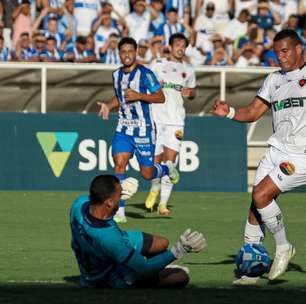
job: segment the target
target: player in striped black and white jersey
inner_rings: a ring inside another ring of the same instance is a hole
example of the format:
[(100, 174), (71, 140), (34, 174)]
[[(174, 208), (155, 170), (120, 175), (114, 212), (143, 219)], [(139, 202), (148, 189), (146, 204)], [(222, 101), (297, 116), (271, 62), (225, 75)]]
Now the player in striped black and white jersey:
[[(173, 164), (171, 163), (164, 165), (154, 163), (155, 141), (155, 128), (152, 116), (151, 103), (163, 103), (165, 98), (160, 85), (153, 72), (144, 66), (138, 64), (136, 58), (137, 44), (133, 38), (127, 37), (121, 40), (118, 46), (120, 58), (123, 65), (113, 73), (113, 78), (115, 94), (110, 103), (99, 103), (100, 107), (100, 114), (103, 119), (107, 119), (110, 110), (119, 107), (119, 117), (115, 135), (112, 144), (112, 153), (115, 165), (115, 174), (122, 182), (126, 177), (126, 167), (130, 158), (135, 154), (139, 163), (141, 175), (148, 180), (168, 175), (174, 184), (178, 181), (178, 173)], [(124, 210), (124, 202), (120, 202), (120, 207), (115, 218), (117, 221), (126, 222)]]
[[(268, 140), (269, 147), (257, 170), (252, 195), (252, 202), (247, 222), (245, 228), (244, 239), (246, 243), (260, 243), (264, 238), (263, 223), (273, 235), (276, 245), (276, 254), (268, 276), (270, 280), (276, 279), (286, 271), (289, 261), (295, 256), (295, 247), (288, 242), (282, 213), (275, 199), (280, 193), (289, 191), (306, 184), (306, 67), (304, 62), (302, 42), (295, 31), (287, 29), (278, 33), (274, 39), (274, 50), (277, 56), (281, 69), (269, 75), (253, 100), (249, 105), (236, 110), (224, 101), (216, 101), (212, 113), (216, 115), (226, 117), (242, 122), (252, 122), (257, 120), (270, 109), (272, 110), (273, 128), (274, 133)], [(236, 284), (255, 284), (259, 278), (251, 278), (245, 276), (233, 282)]]

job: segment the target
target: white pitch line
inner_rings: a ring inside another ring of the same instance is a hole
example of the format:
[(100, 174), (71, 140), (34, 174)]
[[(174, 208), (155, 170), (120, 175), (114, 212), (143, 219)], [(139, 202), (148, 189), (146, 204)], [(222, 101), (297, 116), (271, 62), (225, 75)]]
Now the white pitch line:
[(64, 281), (48, 280), (9, 280), (5, 282), (10, 283), (32, 283), (49, 284), (66, 284), (68, 283)]

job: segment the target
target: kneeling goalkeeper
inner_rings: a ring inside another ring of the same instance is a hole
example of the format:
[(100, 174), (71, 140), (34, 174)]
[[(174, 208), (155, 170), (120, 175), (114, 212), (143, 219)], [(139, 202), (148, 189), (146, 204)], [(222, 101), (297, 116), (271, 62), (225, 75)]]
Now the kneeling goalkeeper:
[(168, 249), (169, 242), (166, 238), (149, 234), (139, 231), (122, 231), (113, 219), (113, 215), (117, 212), (120, 199), (128, 199), (137, 192), (138, 182), (133, 178), (128, 178), (122, 184), (114, 175), (100, 175), (93, 179), (90, 186), (89, 194), (78, 197), (73, 204), (70, 211), (70, 221), (72, 236), (71, 245), (77, 259), (81, 275), (80, 280), (81, 287), (106, 287), (117, 288), (140, 287), (181, 288), (187, 285), (189, 279), (186, 269), (173, 267), (172, 262), (190, 252), (199, 252), (206, 248), (206, 242), (202, 234), (196, 231), (186, 230), (175, 245)]

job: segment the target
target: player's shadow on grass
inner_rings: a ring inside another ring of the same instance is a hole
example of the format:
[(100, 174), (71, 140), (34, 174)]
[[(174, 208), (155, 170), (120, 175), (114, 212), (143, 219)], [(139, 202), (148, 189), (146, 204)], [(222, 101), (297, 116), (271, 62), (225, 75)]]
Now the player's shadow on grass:
[(67, 276), (63, 277), (63, 279), (65, 282), (74, 284), (79, 286), (80, 282), (80, 276)]
[(186, 262), (183, 264), (190, 265), (220, 265), (235, 264), (235, 255), (228, 255), (229, 259), (224, 260), (216, 262), (200, 262), (202, 263), (196, 262)]
[(131, 218), (138, 219), (154, 220), (163, 219), (171, 219), (171, 217), (169, 216), (160, 216), (155, 212), (156, 213), (151, 213), (145, 212), (140, 213), (128, 211), (124, 214), (126, 214), (126, 216)]

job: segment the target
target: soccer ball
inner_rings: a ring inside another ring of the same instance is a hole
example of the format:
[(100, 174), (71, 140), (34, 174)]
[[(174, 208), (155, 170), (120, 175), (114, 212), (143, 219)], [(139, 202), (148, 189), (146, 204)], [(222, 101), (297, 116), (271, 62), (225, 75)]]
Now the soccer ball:
[(258, 277), (269, 271), (271, 262), (269, 256), (268, 252), (263, 245), (255, 244), (245, 244), (239, 251), (236, 256), (235, 260), (238, 270), (241, 275), (245, 275), (251, 277)]

